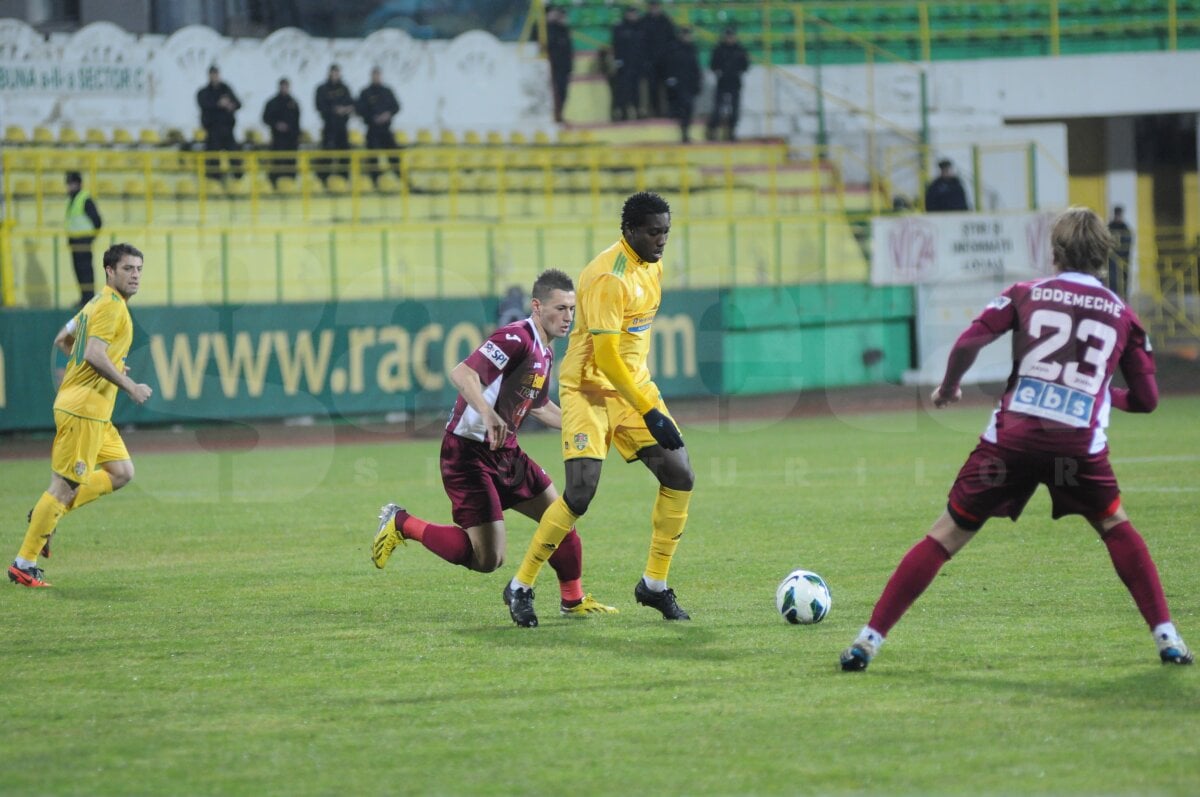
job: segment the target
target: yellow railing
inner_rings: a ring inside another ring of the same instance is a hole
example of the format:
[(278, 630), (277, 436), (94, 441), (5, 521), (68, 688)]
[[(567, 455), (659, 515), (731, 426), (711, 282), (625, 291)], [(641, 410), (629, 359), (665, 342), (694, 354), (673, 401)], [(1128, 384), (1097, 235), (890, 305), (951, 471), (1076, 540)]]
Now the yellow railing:
[(868, 52), (860, 46), (865, 42), (898, 58), (923, 61), (941, 59), (1041, 55), (1111, 51), (1195, 49), (1200, 28), (1200, 6), (1175, 0), (1150, 0), (1134, 3), (1111, 0), (1033, 0), (1018, 3), (1008, 0), (904, 2), (900, 0), (844, 0), (832, 2), (760, 2), (732, 3), (679, 1), (667, 6), (675, 20), (693, 25), (705, 42), (727, 25), (735, 26), (757, 61), (767, 64), (861, 62)]
[[(104, 229), (96, 243), (95, 256), (114, 241), (129, 241), (143, 250), (147, 259), (138, 302), (159, 305), (274, 303), (364, 299), (418, 300), (433, 297), (482, 297), (500, 295), (510, 284), (524, 284), (544, 268), (555, 267), (574, 273), (619, 237), (619, 204), (613, 204), (606, 219), (566, 224), (544, 219), (514, 219), (504, 222), (435, 221), (325, 225), (263, 224), (252, 226), (122, 226)], [(866, 280), (869, 270), (862, 242), (867, 219), (838, 213), (674, 217), (666, 260), (666, 283), (680, 288)], [(16, 306), (68, 308), (79, 296), (63, 232), (53, 228), (8, 228), (2, 241), (5, 304)]]
[(639, 146), (415, 147), (386, 153), (369, 151), (276, 153), (265, 151), (218, 153), (140, 150), (7, 149), (3, 154), (6, 218), (17, 225), (54, 226), (63, 218), (65, 198), (62, 175), (69, 170), (80, 170), (104, 217), (125, 224), (246, 225), (269, 223), (330, 223), (438, 219), (450, 220), (531, 218), (588, 219), (611, 216), (614, 196), (652, 189), (670, 197), (679, 215), (775, 214), (846, 206), (846, 198), (825, 150), (809, 150), (807, 158), (790, 155), (784, 144), (761, 145), (668, 147)]

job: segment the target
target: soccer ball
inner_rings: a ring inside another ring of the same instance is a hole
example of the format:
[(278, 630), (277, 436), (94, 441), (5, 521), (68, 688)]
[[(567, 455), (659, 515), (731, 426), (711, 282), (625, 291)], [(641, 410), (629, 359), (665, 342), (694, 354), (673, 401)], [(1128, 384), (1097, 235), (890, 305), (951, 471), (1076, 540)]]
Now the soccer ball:
[(797, 569), (790, 573), (780, 584), (776, 593), (776, 606), (782, 617), (791, 624), (815, 624), (824, 619), (830, 610), (832, 602), (830, 591), (824, 580), (818, 574), (802, 569)]

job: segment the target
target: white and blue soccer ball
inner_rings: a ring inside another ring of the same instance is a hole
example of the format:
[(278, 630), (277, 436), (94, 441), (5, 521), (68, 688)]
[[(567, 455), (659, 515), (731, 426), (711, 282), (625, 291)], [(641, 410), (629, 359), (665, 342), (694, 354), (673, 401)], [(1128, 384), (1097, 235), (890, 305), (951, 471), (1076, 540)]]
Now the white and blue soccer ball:
[(788, 574), (778, 587), (776, 594), (776, 605), (780, 614), (788, 623), (805, 625), (819, 623), (827, 616), (832, 604), (831, 593), (824, 579), (816, 573), (803, 569), (797, 569)]

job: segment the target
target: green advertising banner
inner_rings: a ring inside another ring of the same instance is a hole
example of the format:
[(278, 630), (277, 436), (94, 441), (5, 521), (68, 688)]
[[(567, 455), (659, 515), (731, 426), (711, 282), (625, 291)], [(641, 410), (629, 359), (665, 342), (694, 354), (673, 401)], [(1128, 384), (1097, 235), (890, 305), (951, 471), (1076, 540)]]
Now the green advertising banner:
[[(118, 396), (114, 421), (158, 424), (243, 418), (349, 417), (396, 412), (449, 411), (456, 394), (446, 375), (492, 332), (496, 310), (496, 300), (448, 299), (398, 302), (379, 301), (241, 306), (131, 307), (136, 335), (127, 362), (132, 377), (153, 387), (155, 395), (141, 408)], [(52, 339), (68, 317), (58, 311), (6, 311), (0, 315), (0, 430), (53, 428), (54, 366), (63, 367), (63, 357), (52, 352)], [(652, 370), (666, 396), (703, 395), (720, 391), (721, 325), (720, 298), (717, 290), (669, 292), (655, 321)]]

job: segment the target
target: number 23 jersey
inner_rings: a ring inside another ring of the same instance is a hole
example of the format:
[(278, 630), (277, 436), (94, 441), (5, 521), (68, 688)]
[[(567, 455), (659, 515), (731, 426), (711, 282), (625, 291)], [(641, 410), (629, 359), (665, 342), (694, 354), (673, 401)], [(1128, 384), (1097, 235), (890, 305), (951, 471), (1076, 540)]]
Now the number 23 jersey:
[(1004, 394), (982, 439), (1018, 450), (1052, 450), (1067, 454), (1099, 453), (1107, 446), (1105, 433), (1111, 408), (1110, 385), (1117, 368), (1126, 376), (1156, 372), (1150, 342), (1136, 314), (1095, 277), (1077, 272), (1063, 272), (1053, 277), (1011, 285), (976, 318), (996, 334), (1012, 331), (1013, 366)]

